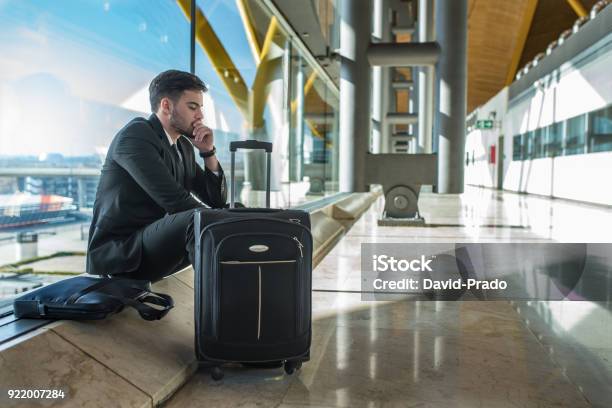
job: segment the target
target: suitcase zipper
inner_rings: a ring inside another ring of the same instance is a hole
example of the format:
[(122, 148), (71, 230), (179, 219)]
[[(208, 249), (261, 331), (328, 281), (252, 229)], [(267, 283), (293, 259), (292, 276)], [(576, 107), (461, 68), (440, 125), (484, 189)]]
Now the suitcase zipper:
[(300, 251), (300, 255), (303, 259), (303, 252), (302, 247), (303, 249), (303, 245), (296, 236), (292, 236), (293, 240), (297, 243), (299, 251)]
[(220, 264), (233, 264), (231, 265), (240, 264), (271, 264), (290, 263), (294, 263), (297, 261), (295, 260), (284, 260), (262, 261), (245, 261), (232, 260), (228, 261), (221, 261)]
[[(304, 246), (298, 238), (294, 236), (286, 234), (278, 233), (252, 233), (242, 233), (232, 234), (227, 236), (220, 240), (215, 251), (214, 258), (216, 264), (227, 261), (218, 261), (219, 257), (219, 253), (223, 245), (226, 240), (234, 237), (248, 235), (259, 235), (257, 236), (266, 235), (279, 236), (287, 239), (291, 239), (297, 246), (301, 256), (303, 259), (303, 248)], [(247, 260), (243, 262), (248, 262)]]
[(268, 221), (278, 222), (295, 226), (305, 230), (310, 234), (311, 233), (310, 229), (302, 224), (289, 221), (283, 219), (279, 219), (270, 217), (262, 217), (244, 218), (236, 218), (223, 220), (214, 222), (206, 226), (200, 233), (200, 239), (203, 237), (204, 233), (208, 231), (211, 228), (219, 225), (232, 223), (237, 222), (262, 221), (270, 222)]
[(261, 335), (261, 303), (262, 295), (261, 274), (261, 266), (258, 266), (258, 310), (257, 331), (257, 339), (259, 342)]

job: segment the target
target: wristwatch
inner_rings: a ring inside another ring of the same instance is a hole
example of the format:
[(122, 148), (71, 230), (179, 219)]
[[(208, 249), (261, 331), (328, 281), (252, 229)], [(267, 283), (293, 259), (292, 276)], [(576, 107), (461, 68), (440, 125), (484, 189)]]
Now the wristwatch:
[(213, 146), (212, 150), (211, 150), (207, 152), (201, 152), (199, 153), (200, 157), (204, 158), (208, 158), (216, 154), (216, 148), (217, 147)]

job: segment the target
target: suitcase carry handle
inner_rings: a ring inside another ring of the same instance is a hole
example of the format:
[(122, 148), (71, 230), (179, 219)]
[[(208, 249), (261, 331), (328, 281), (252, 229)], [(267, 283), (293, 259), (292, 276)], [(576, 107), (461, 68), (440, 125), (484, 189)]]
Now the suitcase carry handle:
[(249, 213), (270, 213), (282, 211), (284, 211), (280, 209), (262, 208), (230, 208), (226, 210), (228, 211), (238, 213), (242, 212)]
[(250, 139), (251, 140), (240, 141), (236, 141), (230, 142), (230, 152), (234, 152), (240, 149), (249, 149), (264, 150), (268, 153), (272, 152), (272, 142), (264, 142), (256, 140)]
[(250, 139), (252, 140), (230, 142), (231, 161), (230, 174), (230, 209), (235, 209), (235, 152), (240, 149), (248, 149), (265, 150), (267, 158), (266, 161), (266, 172), (267, 176), (266, 189), (266, 208), (270, 208), (271, 160), (272, 146), (272, 142), (264, 142)]

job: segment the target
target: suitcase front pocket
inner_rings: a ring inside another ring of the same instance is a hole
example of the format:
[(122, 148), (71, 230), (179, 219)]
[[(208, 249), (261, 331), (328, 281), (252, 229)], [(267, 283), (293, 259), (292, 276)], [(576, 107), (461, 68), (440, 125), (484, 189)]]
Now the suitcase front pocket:
[(219, 297), (219, 337), (223, 342), (236, 343), (251, 342), (257, 339), (257, 329), (259, 313), (257, 309), (259, 276), (258, 265), (249, 263), (221, 263), (219, 282), (220, 286)]
[(295, 337), (296, 329), (296, 292), (298, 275), (296, 260), (278, 260), (274, 261), (220, 261), (220, 284), (219, 337), (221, 341), (231, 343), (262, 343), (271, 344), (286, 341)]
[(262, 290), (260, 295), (261, 303), (260, 336), (258, 341), (268, 344), (281, 343), (295, 338), (297, 318), (296, 309), (298, 300), (297, 293), (297, 282), (298, 278), (297, 263), (295, 261), (288, 263), (269, 263), (260, 265), (262, 271), (261, 282)]

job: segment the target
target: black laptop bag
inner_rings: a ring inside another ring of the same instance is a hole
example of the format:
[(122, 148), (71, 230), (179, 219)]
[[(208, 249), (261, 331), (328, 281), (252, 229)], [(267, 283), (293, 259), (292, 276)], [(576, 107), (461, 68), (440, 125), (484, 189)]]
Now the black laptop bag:
[[(271, 143), (250, 140), (230, 143), (231, 156), (230, 209), (204, 209), (195, 213), (196, 253), (195, 268), (195, 347), (198, 360), (212, 367), (212, 377), (216, 380), (223, 378), (222, 363), (237, 362), (262, 366), (283, 366), (289, 375), (301, 367), (302, 362), (309, 360), (311, 337), (311, 296), (312, 240), (309, 215), (306, 211), (262, 208), (234, 208), (234, 175), (235, 151), (240, 148), (265, 149), (267, 153), (267, 180), (266, 203), (268, 208), (270, 201), (270, 165)], [(203, 219), (205, 228), (199, 229)]]
[(121, 312), (126, 305), (135, 308), (144, 320), (158, 320), (165, 316), (174, 305), (173, 299), (169, 295), (148, 291), (149, 282), (141, 280), (104, 278), (88, 276), (78, 276), (53, 283), (29, 292), (14, 300), (14, 313), (16, 317), (21, 318), (88, 320), (104, 319), (110, 315)]

